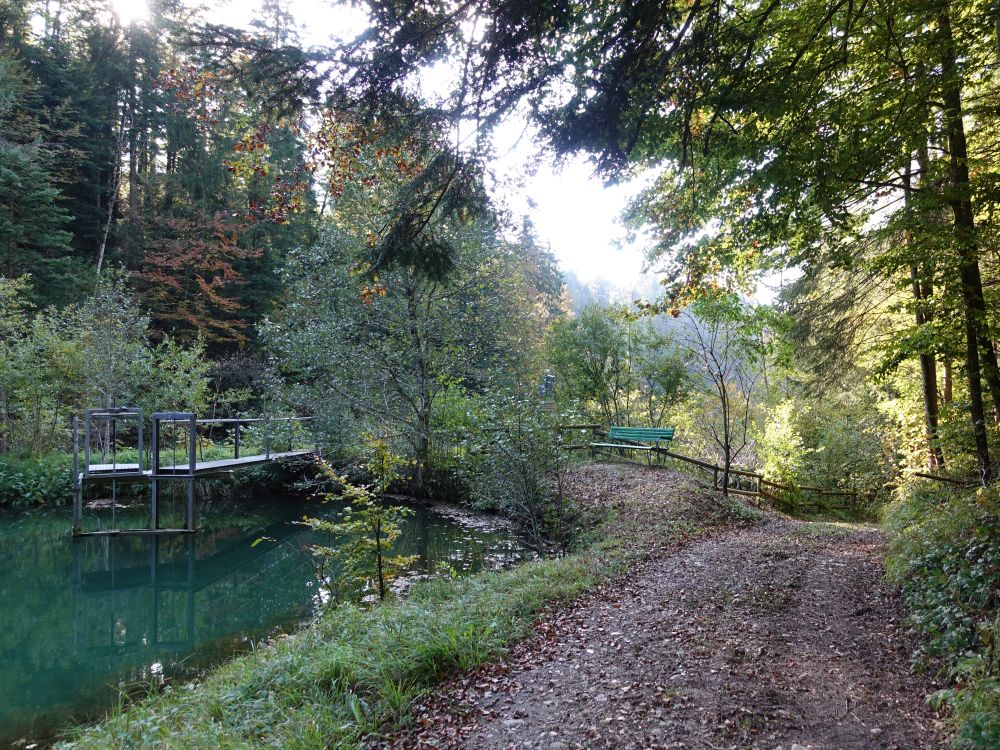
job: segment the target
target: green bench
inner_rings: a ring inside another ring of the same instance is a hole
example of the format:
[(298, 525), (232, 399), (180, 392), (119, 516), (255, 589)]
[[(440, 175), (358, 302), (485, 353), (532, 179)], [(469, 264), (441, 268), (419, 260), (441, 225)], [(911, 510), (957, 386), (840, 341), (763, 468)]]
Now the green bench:
[(607, 435), (608, 442), (591, 442), (590, 446), (593, 451), (599, 448), (605, 449), (638, 450), (652, 452), (654, 447), (660, 447), (664, 443), (668, 443), (673, 439), (676, 429), (672, 427), (663, 428), (629, 427), (611, 426)]

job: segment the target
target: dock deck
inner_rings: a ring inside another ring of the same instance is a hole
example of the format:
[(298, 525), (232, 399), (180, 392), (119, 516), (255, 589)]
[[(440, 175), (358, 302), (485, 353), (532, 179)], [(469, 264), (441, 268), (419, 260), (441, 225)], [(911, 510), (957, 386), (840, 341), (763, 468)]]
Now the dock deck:
[[(311, 417), (217, 418), (199, 419), (193, 412), (156, 412), (151, 415), (149, 452), (151, 466), (143, 466), (145, 422), (143, 410), (136, 407), (85, 409), (83, 417), (83, 451), (80, 445), (80, 425), (77, 416), (73, 421), (73, 521), (72, 532), (75, 536), (193, 532), (195, 482), (196, 478), (230, 473), (236, 470), (284, 460), (319, 455), (316, 448), (294, 448), (296, 433)], [(115, 528), (116, 486), (117, 482), (148, 482), (150, 489), (150, 520), (148, 527), (125, 529)], [(111, 481), (112, 528), (86, 532), (82, 527), (84, 485), (88, 482)], [(186, 483), (187, 499), (183, 529), (165, 529), (160, 526), (158, 507), (160, 484), (172, 481)], [(203, 461), (196, 460), (200, 452), (198, 430), (205, 425), (220, 425), (232, 433), (232, 457)], [(126, 434), (128, 452), (125, 457), (135, 457), (134, 462), (91, 463), (94, 435), (104, 437), (102, 460), (106, 461), (110, 445), (112, 456), (120, 455), (116, 449), (121, 436)], [(263, 453), (241, 457), (241, 434), (251, 425), (263, 438)], [(161, 464), (161, 425), (171, 425), (173, 429), (169, 452), (173, 463)], [(280, 439), (279, 445), (289, 447), (284, 451), (272, 451), (272, 445)], [(308, 433), (300, 433), (299, 438), (310, 437)]]
[[(193, 476), (202, 476), (223, 473), (233, 470), (267, 463), (279, 460), (316, 455), (314, 449), (304, 449), (208, 461), (195, 462)], [(91, 464), (85, 472), (81, 472), (81, 476), (123, 479), (134, 478), (153, 478), (153, 469), (145, 469), (140, 472), (138, 463), (129, 463), (125, 464)], [(191, 465), (186, 463), (172, 465), (160, 466), (157, 477), (166, 478), (173, 478), (191, 475)]]

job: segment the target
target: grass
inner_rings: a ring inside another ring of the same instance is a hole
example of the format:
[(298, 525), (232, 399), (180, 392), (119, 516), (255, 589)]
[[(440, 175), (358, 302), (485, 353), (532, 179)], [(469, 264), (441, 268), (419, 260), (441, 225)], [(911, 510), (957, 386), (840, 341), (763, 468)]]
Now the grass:
[[(138, 703), (117, 707), (100, 725), (76, 730), (68, 745), (79, 750), (142, 748), (222, 750), (267, 747), (297, 750), (320, 748), (357, 748), (368, 734), (407, 723), (411, 701), (444, 677), (499, 658), (514, 642), (530, 634), (536, 616), (549, 605), (574, 599), (593, 586), (623, 572), (636, 554), (636, 537), (658, 545), (662, 533), (672, 531), (667, 517), (675, 517), (679, 525), (670, 536), (677, 538), (693, 536), (705, 531), (691, 520), (692, 507), (665, 510), (625, 545), (595, 541), (585, 550), (561, 558), (530, 562), (512, 569), (460, 579), (427, 581), (417, 586), (406, 600), (391, 600), (370, 610), (346, 604), (332, 607), (300, 631), (222, 665), (197, 684), (169, 686)], [(607, 537), (632, 528), (620, 512), (608, 515), (600, 528)], [(739, 521), (737, 510), (719, 515), (718, 505), (707, 500), (701, 509), (717, 523)]]
[(391, 602), (369, 611), (348, 604), (332, 608), (307, 628), (215, 669), (202, 683), (167, 688), (136, 705), (117, 708), (103, 724), (82, 731), (72, 740), (74, 748), (228, 748), (277, 747), (287, 749), (356, 747), (364, 735), (404, 718), (409, 704), (422, 691), (449, 673), (470, 669), (502, 654), (507, 645), (528, 633), (535, 614), (550, 603), (572, 599), (609, 573), (607, 561), (582, 553), (560, 559), (530, 563), (511, 570), (477, 576), (455, 582), (434, 580), (417, 587), (407, 600)]

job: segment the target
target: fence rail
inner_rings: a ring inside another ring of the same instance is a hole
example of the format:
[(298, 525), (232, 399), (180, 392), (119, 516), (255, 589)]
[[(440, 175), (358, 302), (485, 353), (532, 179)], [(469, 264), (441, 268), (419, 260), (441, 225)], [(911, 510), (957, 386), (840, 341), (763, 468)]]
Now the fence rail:
[(913, 476), (967, 488), (982, 486), (982, 482), (974, 479), (963, 479), (938, 475), (922, 472), (912, 472)]
[[(858, 493), (852, 490), (829, 490), (809, 485), (793, 486), (768, 480), (760, 473), (730, 467), (728, 474), (730, 481), (725, 489), (730, 493), (742, 496), (762, 498), (784, 511), (793, 513), (802, 510), (836, 510), (857, 513), (862, 511)], [(683, 455), (659, 446), (644, 446), (634, 441), (621, 441), (625, 443), (634, 443), (636, 448), (641, 448), (650, 454), (677, 460), (697, 467), (712, 474), (714, 489), (724, 489), (720, 485), (726, 475), (725, 467), (709, 462)], [(595, 456), (597, 449), (590, 444), (594, 438), (608, 436), (600, 425), (580, 424), (576, 425), (561, 425), (557, 429), (560, 435), (565, 432), (590, 430), (591, 442), (564, 444), (563, 449), (574, 450), (589, 449)], [(806, 499), (807, 494), (825, 498), (843, 497), (848, 501), (842, 504), (820, 503)], [(744, 487), (742, 480), (750, 480)], [(734, 487), (733, 478), (737, 480)]]

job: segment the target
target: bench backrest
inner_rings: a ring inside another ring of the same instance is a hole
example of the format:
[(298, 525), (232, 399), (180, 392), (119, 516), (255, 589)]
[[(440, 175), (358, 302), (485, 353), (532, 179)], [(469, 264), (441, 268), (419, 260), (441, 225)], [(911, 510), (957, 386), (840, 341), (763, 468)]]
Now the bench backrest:
[(613, 426), (609, 430), (609, 438), (623, 440), (664, 442), (672, 440), (676, 429), (672, 427), (666, 428), (653, 428)]

